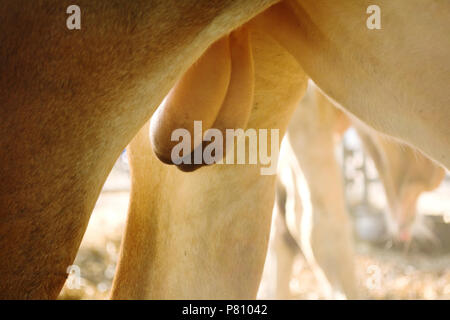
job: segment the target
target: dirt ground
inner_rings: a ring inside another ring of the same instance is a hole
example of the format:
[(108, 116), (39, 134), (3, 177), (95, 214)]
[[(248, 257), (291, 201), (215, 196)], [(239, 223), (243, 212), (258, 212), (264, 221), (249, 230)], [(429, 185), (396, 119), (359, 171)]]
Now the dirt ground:
[[(356, 247), (356, 265), (361, 299), (450, 299), (450, 254), (430, 256), (420, 253), (410, 253), (406, 254), (393, 250), (377, 248), (370, 245), (359, 243)], [(324, 299), (323, 294), (312, 271), (307, 264), (304, 258), (299, 256), (294, 266), (293, 277), (290, 284), (291, 291), (295, 299)]]
[[(363, 297), (369, 299), (450, 299), (450, 251), (425, 254), (419, 250), (411, 250), (407, 252), (392, 248), (387, 248), (385, 244), (376, 246), (363, 242), (356, 242), (356, 260), (357, 272)], [(74, 275), (70, 275), (59, 299), (107, 299), (114, 274), (119, 252), (121, 238), (126, 218), (129, 194), (129, 180), (127, 171), (118, 163), (110, 176), (98, 201), (74, 264), (80, 273), (80, 282)], [(322, 299), (323, 295), (311, 270), (300, 255), (295, 263), (293, 275), (290, 286), (294, 297), (300, 299)], [(421, 201), (420, 206), (437, 202), (429, 194)], [(437, 194), (448, 199), (449, 192), (440, 190)], [(442, 208), (448, 216), (447, 206)]]

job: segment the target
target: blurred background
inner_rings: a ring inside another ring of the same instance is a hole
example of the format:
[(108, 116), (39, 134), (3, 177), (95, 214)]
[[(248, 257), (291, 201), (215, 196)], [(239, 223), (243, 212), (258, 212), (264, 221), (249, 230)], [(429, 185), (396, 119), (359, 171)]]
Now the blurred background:
[[(372, 161), (364, 152), (358, 137), (353, 129), (349, 129), (336, 149), (344, 177), (347, 208), (351, 215), (354, 231), (356, 258), (356, 271), (361, 298), (372, 299), (450, 299), (450, 177), (448, 173), (438, 188), (431, 192), (425, 192), (420, 196), (417, 207), (418, 217), (417, 222), (425, 232), (414, 236), (408, 245), (398, 245), (388, 237), (385, 215), (387, 208), (386, 198), (376, 170)], [(130, 187), (130, 176), (125, 150), (116, 163), (106, 183), (98, 200), (72, 270), (68, 270), (69, 277), (59, 299), (107, 299), (110, 290), (119, 253), (121, 238), (125, 226)], [(293, 299), (322, 299), (326, 298), (310, 267), (301, 253), (296, 256), (289, 286)], [(258, 296), (262, 298), (270, 298), (263, 283)], [(271, 262), (269, 256), (266, 264)]]

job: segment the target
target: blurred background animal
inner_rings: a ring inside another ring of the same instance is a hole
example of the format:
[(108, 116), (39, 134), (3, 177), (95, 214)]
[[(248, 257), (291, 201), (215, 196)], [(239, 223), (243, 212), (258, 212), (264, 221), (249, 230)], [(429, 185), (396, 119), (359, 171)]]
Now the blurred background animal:
[[(263, 280), (268, 283), (271, 298), (288, 299), (292, 297), (289, 288), (294, 260), (300, 249), (321, 285), (325, 297), (354, 299), (359, 297), (354, 264), (353, 235), (353, 228), (345, 199), (344, 182), (336, 152), (336, 145), (350, 125), (356, 128), (365, 149), (374, 161), (384, 188), (388, 205), (386, 218), (391, 236), (397, 241), (410, 242), (413, 225), (418, 231), (427, 229), (421, 224), (413, 224), (416, 220), (416, 204), (421, 193), (437, 188), (445, 176), (445, 170), (414, 149), (380, 133), (341, 111), (322, 93), (311, 83), (308, 92), (294, 113), (285, 138), (280, 156), (277, 190), (277, 198), (274, 208), (274, 222), (269, 252), (276, 267), (271, 270), (277, 276), (267, 274)], [(432, 236), (429, 230), (427, 235)]]

